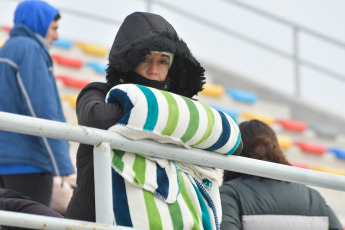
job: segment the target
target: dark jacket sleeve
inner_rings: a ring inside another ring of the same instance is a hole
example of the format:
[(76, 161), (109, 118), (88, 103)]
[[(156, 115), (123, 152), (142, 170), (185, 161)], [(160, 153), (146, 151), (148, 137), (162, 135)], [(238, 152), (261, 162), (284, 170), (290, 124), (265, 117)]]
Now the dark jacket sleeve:
[(76, 109), (78, 120), (79, 125), (82, 125), (102, 129), (107, 129), (111, 126), (115, 124), (123, 115), (123, 111), (122, 106), (118, 103), (105, 103), (105, 99), (106, 95), (111, 88), (111, 86), (106, 83), (94, 82), (86, 86), (80, 93), (77, 99), (77, 105)]
[(339, 220), (331, 208), (327, 205), (329, 221), (329, 229), (332, 230), (342, 230), (344, 229), (341, 224)]
[(239, 230), (242, 228), (241, 219), (241, 214), (239, 208), (240, 210), (238, 203), (239, 197), (238, 199), (237, 193), (233, 187), (225, 183), (220, 187), (220, 193), (222, 208), (222, 217), (221, 230)]

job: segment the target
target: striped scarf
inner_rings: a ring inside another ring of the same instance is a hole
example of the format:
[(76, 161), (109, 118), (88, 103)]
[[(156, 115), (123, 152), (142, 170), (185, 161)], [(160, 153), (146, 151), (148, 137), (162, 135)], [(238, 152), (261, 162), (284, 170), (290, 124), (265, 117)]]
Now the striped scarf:
[[(153, 157), (144, 157), (138, 154), (113, 149), (112, 162), (112, 176), (114, 217), (117, 225), (126, 226), (143, 229), (219, 229), (222, 214), (216, 169), (205, 167)], [(189, 148), (194, 147), (207, 150), (211, 150), (223, 154), (231, 154), (237, 151), (240, 141), (240, 135), (237, 123), (228, 116), (200, 103), (181, 96), (152, 88), (131, 84), (125, 84), (114, 87), (108, 94), (106, 98), (107, 103), (120, 102), (124, 109), (124, 115), (121, 120), (109, 129), (129, 138), (135, 140), (146, 138), (155, 140), (162, 143), (170, 143)]]

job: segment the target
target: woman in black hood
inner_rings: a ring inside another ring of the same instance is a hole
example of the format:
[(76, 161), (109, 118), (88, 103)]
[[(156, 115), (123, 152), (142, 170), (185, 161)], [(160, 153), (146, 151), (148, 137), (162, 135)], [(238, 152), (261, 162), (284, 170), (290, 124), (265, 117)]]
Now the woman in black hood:
[[(191, 98), (202, 90), (204, 82), (204, 70), (193, 56), (187, 46), (185, 42), (180, 39), (171, 24), (160, 16), (155, 14), (142, 12), (135, 12), (126, 17), (117, 34), (109, 55), (109, 62), (107, 70), (106, 83), (96, 82), (91, 83), (84, 88), (78, 96), (76, 109), (79, 125), (88, 126), (103, 129), (107, 129), (118, 121), (123, 115), (123, 109), (119, 103), (105, 103), (105, 97), (109, 90), (115, 85), (127, 83), (133, 83), (164, 90)], [(90, 221), (95, 221), (95, 205), (94, 182), (93, 153), (93, 146), (80, 144), (77, 154), (77, 182), (78, 186), (75, 190), (66, 213), (66, 218), (76, 219)], [(146, 63), (167, 66), (167, 74), (158, 80), (154, 77), (146, 76), (144, 71)], [(140, 65), (144, 65), (143, 69)]]

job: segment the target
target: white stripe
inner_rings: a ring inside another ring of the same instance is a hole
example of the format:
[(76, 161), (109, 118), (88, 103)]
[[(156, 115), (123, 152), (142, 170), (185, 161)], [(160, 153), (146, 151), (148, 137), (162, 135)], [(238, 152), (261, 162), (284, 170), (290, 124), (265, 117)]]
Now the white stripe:
[(206, 149), (210, 147), (217, 142), (223, 130), (222, 119), (219, 113), (214, 109), (210, 107), (208, 108), (210, 108), (212, 113), (213, 113), (214, 118), (214, 122), (211, 135), (204, 141), (199, 144), (196, 146), (195, 147), (202, 149)]
[[(33, 117), (37, 117), (37, 116), (34, 110), (27, 92), (25, 88), (19, 72), (17, 72), (17, 75), (16, 75), (18, 83), (23, 94), (27, 103), (28, 107), (30, 112)], [(51, 159), (54, 169), (56, 175), (59, 176), (60, 176), (60, 174), (55, 158), (48, 141), (46, 137), (41, 137), (43, 141), (47, 151)], [(8, 64), (17, 70), (18, 70), (18, 65), (14, 62), (11, 60), (7, 58), (0, 58), (0, 62), (3, 62)]]
[(144, 197), (142, 189), (129, 183), (125, 180), (125, 184), (127, 196), (127, 199), (131, 217), (132, 223), (134, 228), (146, 229), (150, 229), (147, 211)]
[(7, 63), (16, 69), (18, 69), (18, 65), (11, 60), (7, 58), (0, 58), (0, 62), (4, 62)]

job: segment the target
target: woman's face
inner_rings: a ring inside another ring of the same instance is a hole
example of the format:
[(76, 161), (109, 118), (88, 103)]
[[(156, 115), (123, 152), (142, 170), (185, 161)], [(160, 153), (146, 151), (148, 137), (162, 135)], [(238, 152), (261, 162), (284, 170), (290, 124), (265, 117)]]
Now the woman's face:
[(134, 70), (136, 73), (148, 79), (158, 81), (163, 81), (166, 79), (168, 72), (169, 68), (170, 60), (169, 56), (166, 55), (161, 53), (151, 53), (146, 55), (144, 59)]

